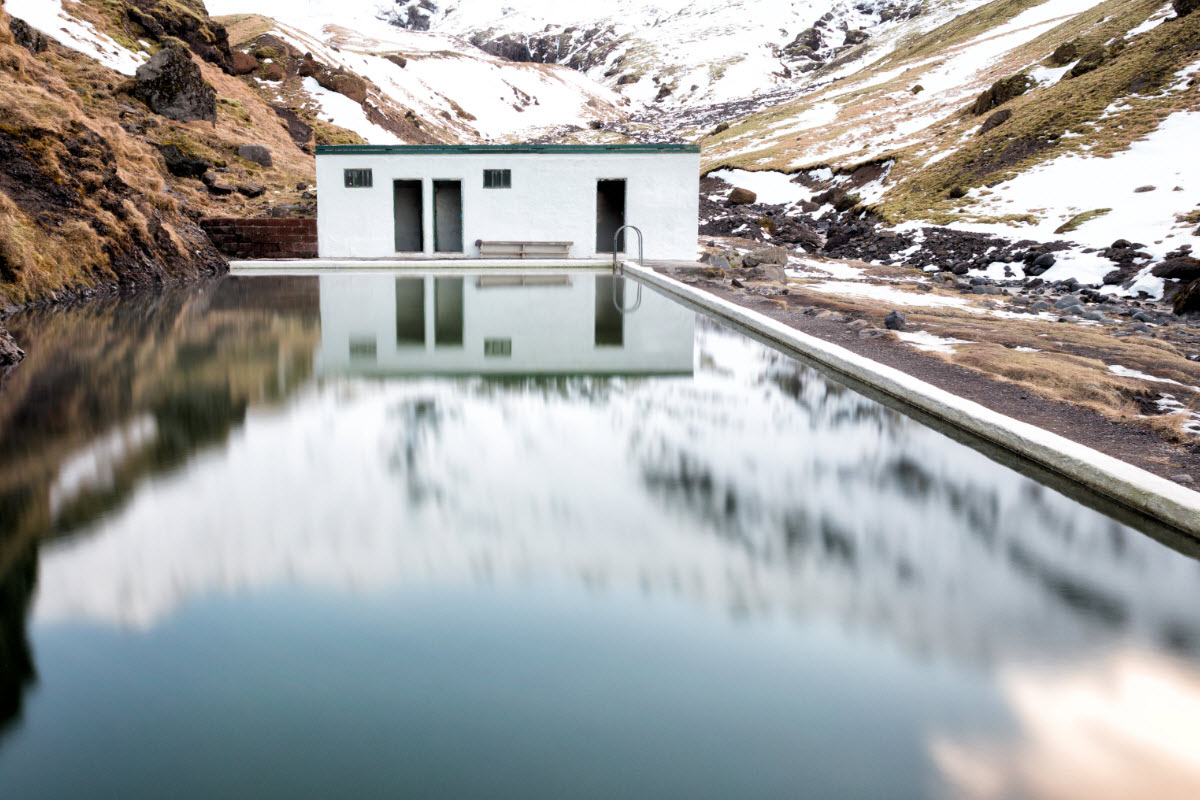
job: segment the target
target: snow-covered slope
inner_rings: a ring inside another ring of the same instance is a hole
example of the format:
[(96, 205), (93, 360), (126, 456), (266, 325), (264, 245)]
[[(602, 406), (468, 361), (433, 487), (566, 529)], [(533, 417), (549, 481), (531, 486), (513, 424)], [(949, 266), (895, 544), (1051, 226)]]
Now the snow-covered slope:
[[(448, 142), (533, 137), (542, 131), (567, 125), (585, 126), (593, 120), (615, 120), (624, 116), (621, 97), (574, 70), (556, 65), (515, 63), (488, 54), (453, 36), (401, 29), (375, 17), (382, 5), (374, 0), (351, 0), (347, 3), (211, 0), (206, 4), (213, 14), (257, 13), (270, 18), (268, 32), (303, 53), (310, 53), (322, 64), (360, 76), (371, 83), (368, 100), (361, 104), (317, 85), (310, 77), (303, 87), (322, 118), (357, 133), (370, 143), (385, 144), (409, 140), (380, 122), (372, 109), (394, 116), (414, 115), (434, 137)], [(259, 82), (268, 91), (270, 82)]]

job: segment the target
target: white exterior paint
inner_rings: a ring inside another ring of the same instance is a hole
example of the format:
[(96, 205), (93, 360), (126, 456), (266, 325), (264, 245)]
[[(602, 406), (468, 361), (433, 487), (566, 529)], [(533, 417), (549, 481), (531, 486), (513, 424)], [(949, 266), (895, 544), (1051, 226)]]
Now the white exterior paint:
[[(625, 222), (643, 230), (646, 259), (692, 261), (696, 258), (700, 161), (698, 151), (629, 152), (614, 148), (581, 148), (577, 151), (529, 152), (517, 147), (462, 147), (463, 152), (427, 152), (418, 147), (374, 148), (333, 148), (317, 154), (319, 256), (323, 259), (436, 258), (479, 258), (476, 241), (570, 241), (570, 259), (596, 258), (596, 182), (619, 178), (626, 181)], [(423, 185), (424, 247), (423, 253), (396, 253), (392, 189), (395, 180), (421, 180)], [(462, 182), (463, 253), (434, 253), (433, 218), (433, 180), (458, 180)], [(483, 171), (492, 169), (512, 170), (512, 186), (508, 189), (483, 188)], [(344, 188), (345, 169), (372, 169), (372, 188)], [(626, 252), (636, 256), (636, 233), (626, 234)]]
[[(596, 344), (597, 291), (608, 291), (599, 300), (611, 303), (610, 271), (579, 271), (538, 274), (535, 280), (556, 281), (550, 285), (493, 285), (506, 279), (495, 273), (421, 273), (395, 272), (321, 274), (320, 279), (320, 309), (322, 337), (317, 361), (319, 374), (395, 375), (400, 374), (609, 375), (692, 374), (695, 312), (649, 288), (643, 289), (641, 306), (621, 317), (623, 332), (621, 345)], [(462, 280), (461, 346), (436, 343), (434, 287), (437, 280)], [(424, 311), (424, 342), (397, 341), (398, 319), (396, 281), (423, 281)], [(511, 355), (487, 355), (484, 342), (490, 339), (510, 340)], [(637, 283), (626, 279), (624, 305), (632, 308), (637, 296)]]

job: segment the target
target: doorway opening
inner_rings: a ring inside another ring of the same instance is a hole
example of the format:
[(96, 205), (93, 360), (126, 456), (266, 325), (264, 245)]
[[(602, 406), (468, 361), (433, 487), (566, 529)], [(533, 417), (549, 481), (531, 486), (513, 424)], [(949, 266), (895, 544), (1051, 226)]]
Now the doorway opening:
[[(614, 236), (625, 223), (626, 180), (622, 179), (614, 180), (598, 180), (597, 187), (596, 253), (613, 253)], [(621, 232), (617, 245), (617, 252), (625, 252), (625, 233)]]
[(423, 209), (422, 182), (418, 180), (395, 180), (393, 186), (395, 241), (395, 251), (400, 252), (424, 252), (423, 234)]
[(434, 198), (434, 243), (436, 252), (463, 252), (462, 209), (462, 196), (461, 181), (435, 180), (433, 184)]

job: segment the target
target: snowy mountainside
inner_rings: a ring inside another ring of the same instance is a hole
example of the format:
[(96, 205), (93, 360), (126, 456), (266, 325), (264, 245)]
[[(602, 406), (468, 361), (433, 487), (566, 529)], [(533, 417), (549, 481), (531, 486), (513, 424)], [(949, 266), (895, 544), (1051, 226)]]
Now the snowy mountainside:
[[(296, 58), (308, 53), (326, 69), (365, 79), (367, 98), (350, 98), (306, 75), (299, 88), (282, 81), (257, 80), (260, 89), (282, 101), (307, 104), (323, 119), (350, 130), (369, 143), (383, 144), (424, 140), (411, 129), (414, 119), (423, 135), (439, 141), (478, 141), (528, 137), (564, 123), (583, 127), (594, 121), (609, 121), (624, 118), (623, 98), (576, 71), (555, 65), (513, 62), (485, 53), (453, 36), (402, 29), (375, 18), (380, 6), (375, 1), (338, 9), (327, 3), (285, 3), (274, 0), (209, 0), (208, 8), (230, 28), (241, 47), (265, 36), (284, 42)], [(246, 10), (263, 15), (248, 22)]]
[(926, 30), (987, 0), (616, 0), (574, 5), (535, 0), (512, 0), (500, 7), (488, 0), (397, 0), (384, 16), (398, 26), (459, 35), (486, 50), (516, 61), (539, 61), (566, 64), (640, 102), (684, 107), (746, 98), (764, 91), (809, 82), (805, 75), (827, 68), (830, 64), (855, 62), (886, 47), (896, 34), (910, 31), (909, 20), (920, 19)]

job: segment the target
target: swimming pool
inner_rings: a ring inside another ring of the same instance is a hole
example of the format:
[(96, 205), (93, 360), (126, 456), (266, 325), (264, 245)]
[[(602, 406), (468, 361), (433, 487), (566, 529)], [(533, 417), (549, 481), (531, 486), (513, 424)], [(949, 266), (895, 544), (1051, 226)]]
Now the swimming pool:
[(601, 272), (524, 275), (383, 273), (225, 279), (216, 283), (65, 311), (23, 314), (8, 323), (29, 355), (0, 393), (0, 525), (4, 720), (0, 726), (0, 781), (7, 797), (142, 796), (787, 796), (867, 797), (1167, 795), (1200, 787), (1194, 742), (1200, 730), (1200, 564), (1184, 542), (1155, 540), (1081, 501), (647, 289), (633, 314), (613, 313), (611, 294), (634, 291)]

